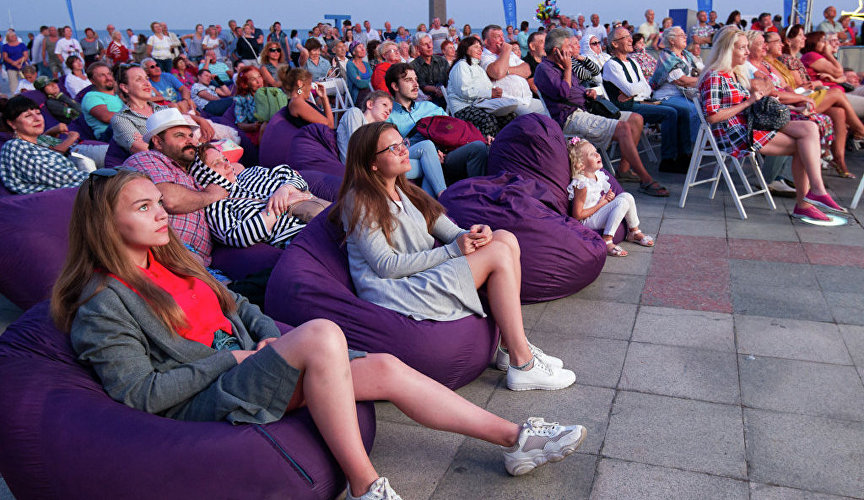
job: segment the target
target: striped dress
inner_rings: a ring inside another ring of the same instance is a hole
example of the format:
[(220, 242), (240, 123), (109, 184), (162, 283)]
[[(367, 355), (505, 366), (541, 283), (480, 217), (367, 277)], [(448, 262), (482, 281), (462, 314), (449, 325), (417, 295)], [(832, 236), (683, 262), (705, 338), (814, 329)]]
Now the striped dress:
[(270, 169), (258, 166), (246, 168), (238, 174), (236, 183), (231, 183), (196, 160), (193, 175), (204, 185), (215, 182), (228, 190), (228, 197), (220, 200), (206, 207), (205, 211), (212, 236), (222, 243), (233, 247), (247, 247), (260, 242), (264, 242), (283, 249), (297, 233), (307, 225), (300, 219), (283, 213), (278, 219), (272, 230), (268, 231), (263, 219), (260, 215), (266, 206), (269, 197), (285, 184), (290, 184), (302, 191), (309, 190), (306, 181), (295, 171), (286, 165), (280, 165)]

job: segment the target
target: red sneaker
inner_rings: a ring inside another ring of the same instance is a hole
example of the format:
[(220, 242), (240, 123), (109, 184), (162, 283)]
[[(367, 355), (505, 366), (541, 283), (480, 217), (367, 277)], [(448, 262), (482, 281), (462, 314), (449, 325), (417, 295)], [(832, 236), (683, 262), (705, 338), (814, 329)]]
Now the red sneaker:
[(825, 222), (832, 220), (815, 207), (811, 205), (805, 208), (800, 208), (796, 205), (793, 211), (792, 216), (798, 218), (808, 218)]
[(823, 209), (844, 214), (849, 213), (846, 209), (839, 206), (827, 193), (824, 195), (819, 195), (813, 194), (811, 190), (805, 195), (804, 200)]

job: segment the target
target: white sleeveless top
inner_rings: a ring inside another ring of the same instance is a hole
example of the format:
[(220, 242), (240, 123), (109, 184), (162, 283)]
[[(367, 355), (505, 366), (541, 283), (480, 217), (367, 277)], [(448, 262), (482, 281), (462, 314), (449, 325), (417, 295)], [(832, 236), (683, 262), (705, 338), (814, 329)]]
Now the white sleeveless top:
[(596, 179), (591, 179), (581, 174), (578, 175), (572, 179), (570, 184), (566, 188), (569, 196), (569, 200), (573, 200), (575, 193), (574, 189), (587, 189), (586, 197), (583, 208), (587, 209), (596, 205), (600, 200), (602, 194), (608, 192), (611, 188), (607, 175), (603, 170), (599, 170), (595, 173)]

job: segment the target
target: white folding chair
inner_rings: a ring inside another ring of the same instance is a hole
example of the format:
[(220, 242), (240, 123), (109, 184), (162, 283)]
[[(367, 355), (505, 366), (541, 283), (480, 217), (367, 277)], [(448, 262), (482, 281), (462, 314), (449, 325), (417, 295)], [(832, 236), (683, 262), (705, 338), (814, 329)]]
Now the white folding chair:
[(864, 192), (864, 175), (862, 178), (853, 197), (850, 208), (854, 209), (858, 207), (857, 206)]
[(328, 95), (334, 96), (334, 105), (332, 109), (334, 115), (334, 119), (338, 122), (339, 117), (350, 108), (354, 107), (353, 99), (348, 89), (346, 81), (340, 77), (331, 77), (317, 82), (327, 89)]
[(441, 85), (437, 86), (441, 91), (445, 100), (446, 106), (445, 112), (446, 111), (448, 115), (452, 116), (453, 114), (451, 106), (450, 97), (445, 86)]
[[(744, 173), (742, 167), (743, 158), (740, 160), (720, 150), (703, 113), (698, 111), (700, 125), (679, 203), (679, 208), (684, 208), (689, 189), (695, 186), (707, 183), (713, 183), (709, 198), (714, 199), (721, 176), (724, 180), (733, 197), (737, 209), (742, 219), (748, 219), (741, 200), (764, 193), (765, 198), (773, 211), (776, 207), (760, 168), (756, 152), (748, 152), (745, 157), (749, 160), (759, 185), (761, 189), (753, 190)], [(746, 193), (739, 195), (726, 164), (727, 160), (731, 160), (743, 183)], [(711, 166), (712, 164), (714, 169), (711, 177), (697, 181), (699, 169)], [(692, 98), (697, 110), (701, 110), (701, 104), (698, 96)], [(713, 156), (714, 160), (702, 165), (702, 160), (704, 156)]]

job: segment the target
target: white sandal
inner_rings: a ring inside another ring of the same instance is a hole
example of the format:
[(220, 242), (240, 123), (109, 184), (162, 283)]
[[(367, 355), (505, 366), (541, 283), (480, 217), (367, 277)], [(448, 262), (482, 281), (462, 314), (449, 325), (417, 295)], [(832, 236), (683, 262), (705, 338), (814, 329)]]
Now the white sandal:
[(607, 255), (615, 257), (625, 257), (629, 255), (627, 251), (623, 249), (619, 246), (615, 244), (611, 241), (606, 243), (607, 249)]
[[(626, 237), (626, 241), (635, 243), (641, 246), (648, 247), (654, 247), (654, 240), (652, 237), (641, 232), (641, 230), (636, 231), (629, 231)], [(637, 234), (642, 236), (637, 238)]]

